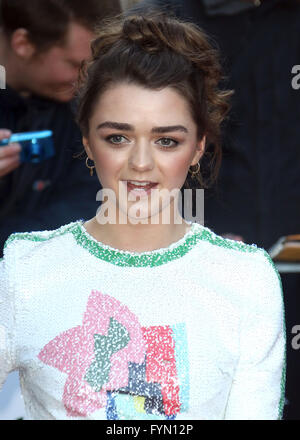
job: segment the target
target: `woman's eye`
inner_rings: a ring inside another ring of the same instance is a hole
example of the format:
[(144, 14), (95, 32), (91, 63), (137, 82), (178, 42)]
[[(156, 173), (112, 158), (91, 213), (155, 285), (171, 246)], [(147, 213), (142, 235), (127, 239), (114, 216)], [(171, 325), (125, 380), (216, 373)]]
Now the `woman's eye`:
[(177, 146), (179, 142), (174, 140), (170, 138), (162, 138), (158, 141), (163, 142), (160, 145), (164, 148), (168, 148), (175, 147)]
[(113, 144), (118, 144), (123, 143), (122, 140), (123, 139), (125, 139), (124, 136), (120, 135), (111, 135), (106, 138), (107, 141)]

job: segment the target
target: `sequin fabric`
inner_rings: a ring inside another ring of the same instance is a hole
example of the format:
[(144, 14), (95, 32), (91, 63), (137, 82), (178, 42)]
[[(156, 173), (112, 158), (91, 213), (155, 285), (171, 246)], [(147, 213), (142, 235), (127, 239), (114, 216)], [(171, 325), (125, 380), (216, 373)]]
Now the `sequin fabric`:
[(281, 280), (271, 259), (263, 249), (219, 237), (207, 228), (195, 223), (183, 238), (166, 248), (141, 253), (119, 250), (98, 242), (88, 234), (83, 225), (83, 219), (55, 230), (12, 235), (5, 244), (4, 258), (0, 263), (0, 322), (1, 326), (0, 365), (0, 385), (11, 370), (18, 369), (28, 419), (180, 420), (185, 419), (274, 419), (282, 417), (285, 385), (285, 328)]

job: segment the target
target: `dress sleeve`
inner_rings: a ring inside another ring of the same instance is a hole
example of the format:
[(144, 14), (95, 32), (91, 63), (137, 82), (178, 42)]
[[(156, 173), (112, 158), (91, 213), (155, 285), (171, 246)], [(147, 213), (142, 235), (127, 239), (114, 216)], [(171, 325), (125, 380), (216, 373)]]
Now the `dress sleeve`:
[(12, 292), (9, 282), (5, 265), (5, 258), (0, 261), (0, 390), (8, 374), (16, 369), (14, 335), (14, 308)]
[(281, 419), (284, 405), (286, 358), (286, 342), (284, 308), (281, 279), (269, 255), (265, 251), (259, 252), (258, 259), (246, 287), (248, 293), (245, 300), (242, 327), (240, 338), (240, 357), (233, 380), (231, 389), (225, 412), (225, 419), (232, 420), (272, 420)]

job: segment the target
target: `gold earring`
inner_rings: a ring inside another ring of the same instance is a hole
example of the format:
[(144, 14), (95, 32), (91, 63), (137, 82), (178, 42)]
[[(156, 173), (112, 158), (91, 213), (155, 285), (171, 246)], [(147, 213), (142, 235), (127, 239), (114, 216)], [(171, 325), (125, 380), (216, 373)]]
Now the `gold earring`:
[(189, 169), (189, 170), (187, 171), (191, 173), (191, 177), (194, 179), (197, 174), (199, 173), (200, 169), (200, 165), (198, 162), (197, 165), (198, 167), (196, 171), (193, 171)]
[(89, 167), (90, 171), (90, 175), (93, 176), (95, 166), (89, 166), (88, 163), (89, 157), (87, 157), (86, 160), (86, 165), (88, 169)]

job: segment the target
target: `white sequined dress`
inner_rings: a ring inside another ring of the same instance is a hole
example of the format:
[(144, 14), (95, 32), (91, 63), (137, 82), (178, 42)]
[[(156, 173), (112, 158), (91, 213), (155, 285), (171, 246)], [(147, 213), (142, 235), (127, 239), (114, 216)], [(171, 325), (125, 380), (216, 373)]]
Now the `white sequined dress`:
[(28, 419), (170, 420), (237, 419), (277, 419), (282, 417), (285, 382), (285, 331), (283, 302), (280, 278), (269, 256), (263, 249), (222, 238), (198, 223), (191, 223), (191, 229), (178, 241), (168, 247), (141, 253), (118, 250), (97, 241), (86, 232), (82, 219), (55, 230), (10, 235), (6, 243), (4, 257), (0, 265), (0, 387), (12, 370), (19, 370), (21, 388)]

